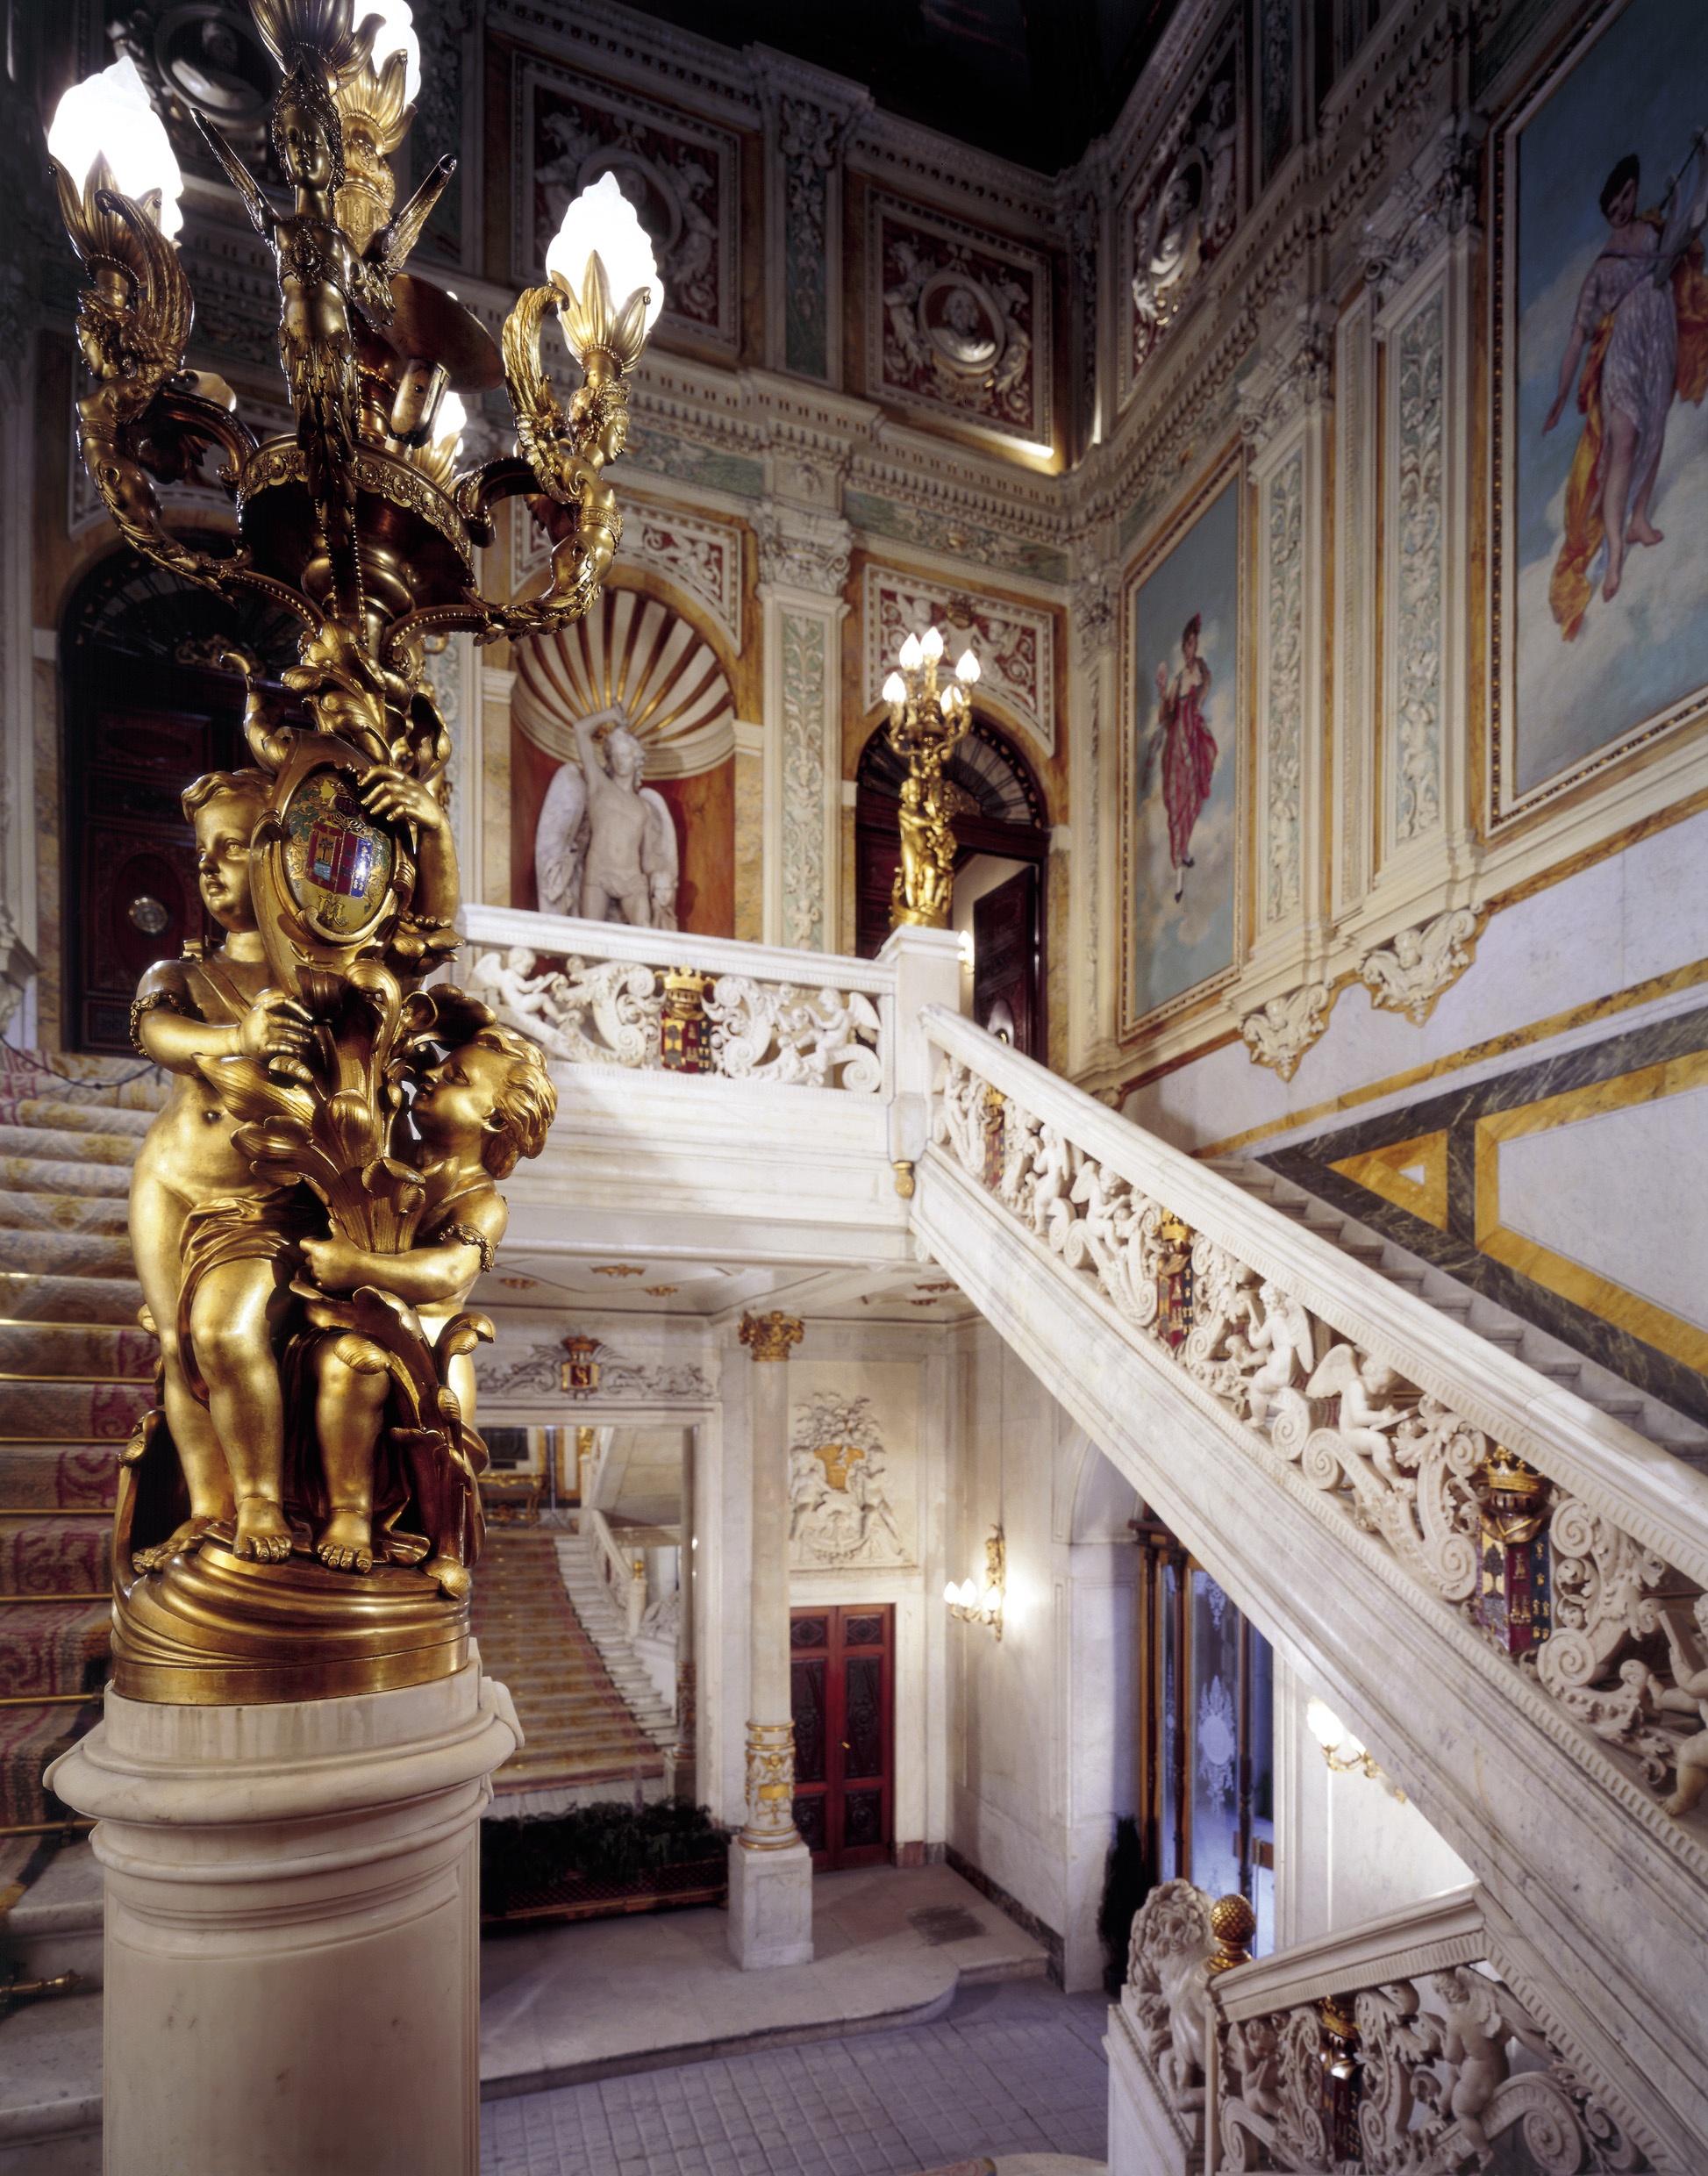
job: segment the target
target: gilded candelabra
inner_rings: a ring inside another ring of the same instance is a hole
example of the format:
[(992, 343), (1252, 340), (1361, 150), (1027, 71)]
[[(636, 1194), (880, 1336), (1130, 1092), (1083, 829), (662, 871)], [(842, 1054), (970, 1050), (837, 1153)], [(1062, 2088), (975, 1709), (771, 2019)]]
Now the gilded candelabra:
[(899, 821), (901, 859), (892, 887), (891, 924), (944, 927), (949, 925), (955, 846), (943, 765), (971, 723), (970, 689), (979, 677), (978, 660), (971, 647), (964, 650), (950, 676), (939, 676), (945, 647), (940, 632), (933, 625), (922, 635), (909, 633), (900, 647), (897, 667), (886, 680), (883, 691), (890, 709), (889, 734), (891, 745), (909, 763), (902, 788)]
[[(134, 1698), (196, 1702), (318, 1698), (429, 1681), (465, 1664), (470, 1575), (482, 1530), (471, 1352), (492, 1326), (465, 1303), (505, 1228), (500, 1179), (543, 1145), (556, 1099), (539, 1053), (455, 988), (425, 982), (456, 951), (457, 869), (447, 815), (450, 741), (422, 669), (426, 639), (454, 629), (517, 639), (578, 619), (594, 602), (621, 534), (606, 468), (624, 447), (630, 372), (663, 299), (649, 244), (611, 176), (575, 200), (547, 258), (547, 283), (520, 296), (497, 343), (449, 293), (405, 268), (454, 163), (441, 160), (400, 211), (388, 161), (407, 135), (418, 61), (404, 9), (353, 24), (352, 0), (250, 0), (282, 74), (271, 131), (290, 202), (278, 206), (212, 126), (207, 141), (273, 254), (279, 287), (279, 352), (296, 427), (263, 441), (242, 420), (223, 380), (184, 367), (194, 304), (175, 243), (178, 169), (129, 61), (68, 93), (49, 136), (63, 218), (86, 270), (77, 332), (94, 383), (77, 410), (83, 460), (125, 541), (180, 578), (231, 599), (258, 592), (294, 617), (301, 633), (283, 702), (250, 680), (244, 728), (253, 767), (199, 779), (185, 791), (213, 939), (148, 970), (134, 1008), (139, 1047), (173, 1077), (173, 1093), (138, 1157), (130, 1220), (147, 1325), (161, 1339), (157, 1399), (123, 1453), (115, 1536), (115, 1683)], [(550, 585), (521, 604), (482, 597), (474, 569), (500, 501), (525, 494), (554, 544)], [(163, 526), (156, 486), (198, 470), (212, 451), (237, 519), (230, 556), (197, 550)], [(504, 383), (518, 450), (458, 472), (460, 399)], [(541, 327), (554, 311), (583, 381), (561, 405), (541, 364)]]

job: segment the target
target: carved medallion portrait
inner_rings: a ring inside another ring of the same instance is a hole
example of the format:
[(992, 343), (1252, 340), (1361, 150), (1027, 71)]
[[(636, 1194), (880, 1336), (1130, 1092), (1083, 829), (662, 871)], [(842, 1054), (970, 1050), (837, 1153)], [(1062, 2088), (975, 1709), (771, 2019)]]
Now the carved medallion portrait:
[(871, 351), (868, 367), (870, 390), (906, 402), (951, 410), (1010, 434), (1042, 443), (1049, 438), (1047, 266), (1033, 253), (882, 197), (873, 199), (871, 259), (877, 291), (870, 298)]

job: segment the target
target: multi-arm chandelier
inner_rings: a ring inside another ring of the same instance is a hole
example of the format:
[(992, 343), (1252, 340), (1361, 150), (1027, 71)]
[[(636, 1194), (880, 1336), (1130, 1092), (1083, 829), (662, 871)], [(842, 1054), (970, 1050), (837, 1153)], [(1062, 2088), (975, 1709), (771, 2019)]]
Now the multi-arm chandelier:
[(921, 635), (909, 633), (899, 648), (898, 666), (887, 677), (882, 692), (890, 709), (889, 736), (893, 748), (908, 761), (909, 769), (902, 788), (900, 818), (901, 856), (892, 891), (891, 924), (947, 927), (950, 915), (955, 846), (942, 766), (971, 721), (970, 689), (979, 679), (979, 662), (971, 646), (964, 650), (949, 678), (939, 680), (945, 644), (938, 627), (932, 626)]
[[(540, 1056), (455, 988), (423, 985), (457, 948), (458, 876), (447, 813), (451, 742), (423, 671), (426, 640), (454, 629), (516, 639), (580, 618), (597, 598), (622, 529), (605, 468), (624, 448), (630, 372), (664, 299), (649, 243), (611, 175), (574, 202), (547, 257), (547, 281), (516, 301), (500, 343), (447, 291), (404, 268), (454, 167), (442, 159), (399, 211), (389, 161), (409, 130), (419, 58), (402, 0), (352, 24), (352, 0), (250, 0), (257, 26), (282, 71), (270, 125), (290, 201), (277, 204), (215, 128), (202, 125), (211, 149), (273, 254), (279, 289), (279, 348), (295, 428), (261, 440), (220, 377), (185, 368), (194, 302), (174, 240), (181, 179), (165, 132), (128, 59), (67, 94), (48, 139), (64, 220), (86, 270), (77, 333), (95, 384), (77, 409), (84, 462), (125, 541), (185, 581), (229, 598), (258, 592), (299, 623), (298, 661), (282, 676), (299, 712), (252, 683), (244, 727), (254, 769), (211, 774), (191, 789), (205, 903), (224, 939), (149, 971), (135, 1009), (139, 1041), (176, 1082), (145, 1155), (132, 1224), (147, 1235), (189, 1206), (184, 1240), (143, 1277), (149, 1316), (161, 1334), (161, 1401), (140, 1423), (122, 1460), (114, 1550), (116, 1686), (133, 1698), (187, 1703), (306, 1699), (425, 1682), (464, 1667), (484, 1451), (473, 1425), (472, 1349), (492, 1325), (464, 1305), (504, 1228), (497, 1179), (542, 1147), (556, 1100)], [(554, 548), (545, 593), (516, 604), (481, 596), (475, 569), (500, 501), (524, 494)], [(237, 514), (229, 555), (194, 548), (164, 526), (156, 487), (198, 473), (211, 455)], [(518, 450), (459, 471), (461, 402), (504, 383)], [(582, 382), (561, 405), (541, 364), (541, 328), (555, 311)], [(214, 1319), (232, 1281), (274, 1294), (262, 1315)]]

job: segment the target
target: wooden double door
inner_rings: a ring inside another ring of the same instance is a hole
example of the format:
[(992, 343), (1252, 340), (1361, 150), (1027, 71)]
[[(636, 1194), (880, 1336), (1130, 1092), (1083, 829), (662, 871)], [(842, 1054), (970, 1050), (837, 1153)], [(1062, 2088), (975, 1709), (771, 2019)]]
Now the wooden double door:
[(893, 1609), (888, 1605), (793, 1610), (791, 1614), (791, 1697), (796, 1755), (795, 1822), (819, 1871), (887, 1863), (893, 1842)]

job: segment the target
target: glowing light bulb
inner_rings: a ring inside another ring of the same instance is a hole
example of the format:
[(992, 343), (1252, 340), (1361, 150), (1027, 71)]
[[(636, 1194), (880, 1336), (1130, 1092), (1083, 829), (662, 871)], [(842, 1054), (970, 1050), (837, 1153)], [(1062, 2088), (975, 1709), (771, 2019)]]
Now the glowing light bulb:
[(441, 446), (451, 440), (459, 448), (467, 419), (466, 406), (458, 394), (447, 390), (440, 398), (433, 426), (433, 438), (435, 445)]
[(920, 647), (924, 658), (934, 662), (942, 657), (945, 647), (943, 638), (937, 627), (933, 625), (929, 627), (921, 640)]
[(1332, 1751), (1347, 1742), (1347, 1734), (1340, 1720), (1325, 1702), (1313, 1696), (1308, 1702), (1306, 1713), (1307, 1729), (1326, 1751)]
[(375, 38), (370, 59), (376, 75), (393, 53), (402, 50), (405, 54), (405, 101), (413, 104), (421, 87), (420, 44), (413, 27), (411, 11), (407, 0), (358, 0), (357, 20), (380, 16), (382, 25)]
[(183, 181), (162, 122), (154, 111), (134, 61), (126, 56), (106, 69), (72, 87), (61, 98), (47, 139), (50, 154), (82, 189), (97, 157), (105, 156), (120, 194), (138, 202), (157, 189), (161, 195), (160, 228), (167, 236), (175, 235), (182, 224), (179, 204)]
[(906, 684), (899, 672), (892, 671), (884, 682), (882, 691), (884, 700), (895, 706), (904, 704), (906, 698)]
[(956, 663), (955, 669), (956, 678), (968, 687), (977, 683), (981, 676), (981, 669), (978, 659), (970, 645), (961, 655)]
[(904, 672), (918, 669), (923, 661), (924, 653), (918, 636), (910, 633), (904, 639), (898, 653), (899, 663)]
[(955, 1583), (952, 1580), (947, 1583), (944, 1591), (944, 1600), (947, 1606), (954, 1607), (959, 1598), (958, 1589)]
[(579, 297), (583, 294), (590, 258), (597, 254), (602, 262), (613, 307), (619, 314), (628, 298), (643, 287), (651, 290), (645, 316), (645, 331), (649, 335), (665, 300), (652, 244), (613, 173), (607, 171), (572, 202), (546, 255), (547, 272), (559, 274)]

